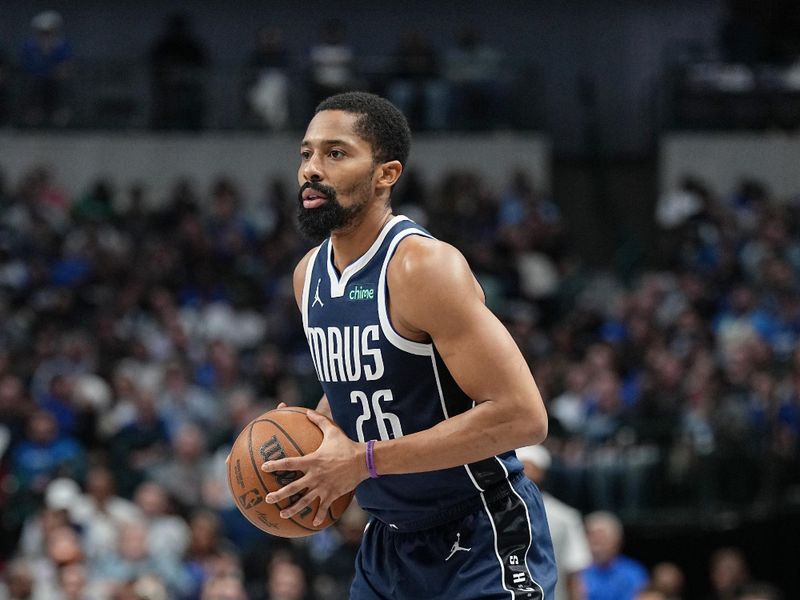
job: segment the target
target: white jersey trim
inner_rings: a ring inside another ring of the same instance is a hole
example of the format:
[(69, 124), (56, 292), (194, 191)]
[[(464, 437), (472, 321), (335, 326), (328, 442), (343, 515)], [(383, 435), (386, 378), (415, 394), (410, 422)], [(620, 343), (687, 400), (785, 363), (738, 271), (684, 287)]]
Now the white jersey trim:
[(314, 252), (310, 257), (307, 265), (301, 300), (301, 310), (303, 326), (306, 335), (308, 335), (308, 316), (311, 281), (314, 265), (321, 246), (318, 246)]
[(433, 356), (433, 344), (413, 341), (401, 336), (394, 328), (389, 317), (386, 302), (386, 278), (388, 265), (399, 242), (409, 235), (421, 235), (427, 237), (432, 237), (422, 231), (417, 229), (404, 229), (391, 242), (388, 249), (381, 269), (378, 286), (378, 310), (381, 329), (389, 342), (399, 349), (414, 355), (425, 356)]
[(346, 267), (342, 272), (341, 277), (338, 276), (333, 265), (332, 254), (332, 242), (328, 239), (327, 269), (330, 281), (331, 298), (339, 298), (343, 296), (350, 278), (368, 264), (378, 251), (389, 232), (394, 225), (401, 221), (410, 219), (402, 215), (397, 215), (387, 222), (376, 239), (367, 251), (355, 261)]
[[(439, 396), (441, 408), (445, 419), (449, 419), (449, 414), (447, 410), (443, 392), (441, 386), (438, 368), (436, 362), (436, 358), (434, 354), (431, 355), (432, 368), (434, 373), (437, 389)], [(478, 483), (474, 477), (468, 464), (463, 465), (468, 476), (474, 486), (480, 493), (485, 491)]]

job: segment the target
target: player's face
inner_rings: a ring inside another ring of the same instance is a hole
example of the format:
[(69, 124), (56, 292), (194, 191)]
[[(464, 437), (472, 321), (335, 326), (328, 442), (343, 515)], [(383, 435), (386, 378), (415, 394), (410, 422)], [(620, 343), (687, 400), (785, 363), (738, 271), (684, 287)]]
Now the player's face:
[(353, 223), (375, 195), (376, 169), (370, 144), (353, 131), (358, 116), (344, 111), (329, 110), (317, 113), (309, 124), (300, 149), (301, 160), (298, 171), (299, 195), (298, 219), (301, 230), (308, 237), (318, 240), (328, 236), (331, 231), (339, 230)]

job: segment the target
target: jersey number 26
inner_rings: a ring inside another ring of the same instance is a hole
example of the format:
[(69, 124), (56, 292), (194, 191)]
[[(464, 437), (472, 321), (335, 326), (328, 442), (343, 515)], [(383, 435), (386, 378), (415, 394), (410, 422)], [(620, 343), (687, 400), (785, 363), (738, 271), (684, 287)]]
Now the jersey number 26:
[(392, 392), (388, 389), (373, 392), (371, 399), (362, 391), (352, 391), (350, 395), (351, 403), (361, 403), (362, 415), (357, 418), (356, 425), (358, 440), (362, 443), (366, 441), (364, 433), (364, 424), (371, 419), (375, 419), (380, 439), (385, 440), (403, 437), (401, 424), (397, 415), (382, 409), (381, 402), (389, 402), (393, 400)]

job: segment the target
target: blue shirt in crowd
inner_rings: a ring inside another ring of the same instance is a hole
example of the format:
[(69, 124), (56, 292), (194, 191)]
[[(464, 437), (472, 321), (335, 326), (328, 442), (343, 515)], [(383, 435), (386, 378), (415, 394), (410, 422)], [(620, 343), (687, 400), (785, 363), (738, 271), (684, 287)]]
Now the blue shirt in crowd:
[(647, 584), (649, 577), (647, 570), (638, 562), (625, 556), (619, 556), (607, 565), (593, 565), (584, 570), (582, 574), (587, 600), (633, 600), (639, 590)]

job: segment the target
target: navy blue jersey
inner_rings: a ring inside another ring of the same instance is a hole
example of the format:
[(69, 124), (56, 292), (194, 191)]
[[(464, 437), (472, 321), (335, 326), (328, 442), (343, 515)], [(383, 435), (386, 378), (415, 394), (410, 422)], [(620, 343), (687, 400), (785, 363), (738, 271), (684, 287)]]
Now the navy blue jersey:
[[(327, 396), (334, 420), (351, 439), (359, 441), (392, 439), (430, 428), (448, 418), (470, 409), (475, 404), (457, 385), (433, 344), (412, 341), (402, 336), (393, 328), (388, 311), (387, 268), (399, 243), (410, 234), (431, 237), (427, 231), (405, 217), (397, 216), (389, 221), (366, 253), (339, 273), (334, 265), (330, 240), (324, 241), (309, 260), (302, 297), (303, 324), (318, 377)], [(439, 522), (439, 516), (497, 486), (523, 469), (512, 451), (474, 463), (433, 472), (384, 476), (362, 482), (355, 491), (360, 506), (378, 519), (399, 529), (420, 527)]]

